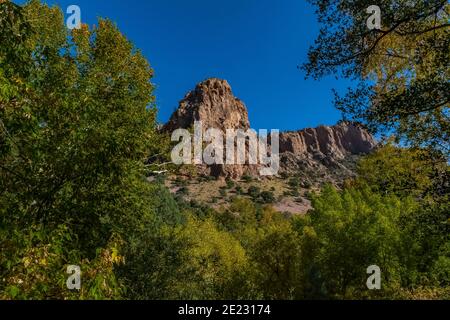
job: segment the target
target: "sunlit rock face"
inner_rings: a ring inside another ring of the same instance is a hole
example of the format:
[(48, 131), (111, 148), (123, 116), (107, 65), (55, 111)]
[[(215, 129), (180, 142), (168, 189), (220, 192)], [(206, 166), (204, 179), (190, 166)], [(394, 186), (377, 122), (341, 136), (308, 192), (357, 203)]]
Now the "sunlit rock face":
[(315, 156), (330, 156), (340, 160), (349, 154), (365, 154), (371, 152), (376, 145), (374, 138), (363, 128), (348, 122), (344, 122), (334, 126), (322, 126), (315, 128), (304, 129), (296, 132), (285, 132), (280, 134), (280, 152), (290, 152), (299, 155), (309, 155), (313, 158)]
[(230, 129), (242, 129), (246, 130), (250, 128), (247, 110), (243, 102), (234, 96), (230, 86), (226, 80), (222, 80), (215, 78), (211, 78), (200, 83), (180, 101), (178, 109), (172, 115), (168, 123), (164, 126), (164, 130), (171, 131), (180, 128), (188, 128), (193, 126), (194, 121), (201, 121), (204, 128), (215, 128), (223, 130)]
[[(295, 131), (280, 133), (279, 149), (281, 164), (280, 172), (295, 173), (299, 171), (319, 173), (323, 176), (327, 176), (326, 171), (337, 170), (344, 175), (352, 175), (353, 168), (350, 168), (348, 159), (353, 159), (357, 155), (370, 153), (376, 147), (376, 141), (365, 129), (358, 125), (348, 122), (342, 122), (334, 126), (322, 126)], [(169, 133), (177, 129), (188, 129), (193, 127), (195, 121), (202, 122), (204, 130), (211, 128), (217, 128), (224, 132), (228, 129), (241, 129), (246, 130), (251, 128), (246, 107), (242, 101), (235, 97), (229, 84), (226, 80), (211, 78), (200, 83), (181, 100), (178, 108), (172, 115), (168, 123), (164, 125), (162, 130)], [(221, 164), (209, 166), (201, 165), (197, 167), (201, 174), (227, 178), (238, 179), (246, 174), (257, 176), (259, 171), (259, 165), (241, 165)]]

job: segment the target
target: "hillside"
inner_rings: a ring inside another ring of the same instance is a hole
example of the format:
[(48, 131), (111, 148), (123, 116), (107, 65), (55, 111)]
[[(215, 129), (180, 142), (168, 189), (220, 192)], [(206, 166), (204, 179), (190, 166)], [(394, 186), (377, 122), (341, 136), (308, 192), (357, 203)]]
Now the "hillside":
[[(250, 187), (254, 192), (265, 192), (267, 199), (259, 199), (272, 204), (278, 211), (293, 213), (304, 213), (311, 207), (306, 194), (312, 189), (318, 189), (328, 182), (339, 187), (346, 179), (354, 176), (356, 162), (360, 156), (371, 152), (376, 146), (375, 139), (363, 128), (350, 122), (342, 122), (333, 126), (322, 126), (288, 132), (281, 132), (279, 136), (279, 151), (280, 167), (277, 176), (262, 177), (259, 173), (260, 164), (249, 164), (247, 157), (245, 164), (186, 165), (179, 169), (177, 174), (169, 178), (168, 185), (174, 193), (182, 193), (186, 199), (207, 203), (216, 207), (228, 203), (229, 198), (240, 195), (252, 197), (249, 193)], [(248, 130), (251, 126), (245, 104), (233, 94), (231, 87), (226, 80), (211, 78), (200, 83), (181, 100), (178, 108), (172, 115), (168, 123), (163, 126), (162, 130), (170, 135), (176, 129), (192, 129), (195, 121), (203, 123), (203, 129), (215, 128), (224, 132), (228, 129), (237, 129)]]

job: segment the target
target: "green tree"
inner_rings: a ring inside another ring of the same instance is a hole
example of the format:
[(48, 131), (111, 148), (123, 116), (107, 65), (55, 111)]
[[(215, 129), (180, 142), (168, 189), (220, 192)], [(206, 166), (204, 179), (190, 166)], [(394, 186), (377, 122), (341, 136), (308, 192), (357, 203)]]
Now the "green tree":
[(310, 217), (314, 235), (311, 239), (316, 239), (316, 252), (311, 269), (317, 273), (322, 294), (332, 298), (353, 298), (370, 297), (378, 294), (367, 290), (366, 283), (367, 276), (366, 269), (372, 265), (378, 265), (382, 271), (382, 296), (388, 297), (397, 289), (401, 287), (402, 276), (405, 271), (402, 256), (410, 254), (404, 243), (404, 230), (401, 223), (401, 218), (414, 212), (416, 205), (411, 199), (400, 200), (394, 196), (381, 196), (373, 192), (368, 188), (347, 189), (340, 193), (331, 186), (326, 186), (320, 196), (313, 197), (313, 205), (314, 209)]
[(440, 166), (442, 172), (447, 165), (443, 162), (436, 162), (430, 154), (426, 150), (416, 149), (409, 149), (396, 147), (391, 144), (389, 144), (362, 159), (358, 162), (357, 172), (360, 180), (373, 187), (375, 191), (386, 194), (395, 194), (401, 197), (410, 195), (418, 197), (423, 197), (432, 192), (434, 172)]
[[(2, 32), (0, 46), (0, 241), (0, 279), (0, 292), (7, 298), (112, 298), (121, 296), (123, 292), (121, 283), (114, 273), (114, 266), (124, 263), (122, 247), (143, 224), (154, 222), (157, 208), (152, 207), (152, 198), (159, 194), (157, 189), (146, 181), (144, 162), (149, 152), (158, 148), (151, 79), (153, 72), (146, 60), (109, 20), (100, 20), (97, 27), (90, 29), (85, 25), (69, 34), (65, 26), (63, 14), (59, 8), (46, 6), (37, 1), (31, 1), (21, 8), (3, 0), (0, 5)], [(80, 265), (85, 274), (83, 291), (78, 295), (70, 293), (65, 287), (65, 266), (69, 264)]]
[(337, 107), (344, 112), (345, 116), (364, 123), (373, 131), (390, 132), (394, 131), (398, 137), (415, 146), (429, 146), (449, 154), (449, 117), (450, 85), (448, 80), (450, 75), (450, 26), (449, 22), (450, 4), (445, 0), (421, 1), (395, 0), (383, 0), (376, 3), (381, 8), (382, 28), (370, 30), (366, 23), (371, 14), (366, 11), (375, 2), (366, 0), (309, 0), (317, 9), (318, 18), (322, 26), (319, 36), (309, 52), (309, 60), (303, 67), (309, 77), (320, 78), (326, 75), (333, 74), (360, 80), (359, 85), (343, 97), (337, 97)]
[(420, 286), (445, 287), (449, 282), (444, 285), (446, 272), (442, 268), (446, 266), (445, 262), (449, 256), (448, 247), (450, 232), (450, 217), (448, 183), (449, 166), (443, 157), (438, 157), (426, 150), (413, 148), (407, 149), (398, 147), (388, 144), (374, 153), (363, 158), (358, 164), (358, 177), (356, 184), (369, 185), (372, 190), (378, 193), (386, 195), (395, 195), (401, 199), (413, 197), (418, 208), (409, 215), (404, 215), (398, 223), (404, 231), (404, 251), (402, 263), (407, 272), (408, 276), (403, 278), (403, 285), (416, 288)]
[(188, 245), (190, 249), (184, 251), (184, 262), (176, 278), (178, 283), (175, 292), (175, 298), (188, 299), (228, 299), (239, 298), (242, 286), (239, 279), (242, 279), (242, 273), (247, 267), (247, 256), (245, 251), (239, 242), (229, 232), (218, 230), (215, 224), (212, 220), (200, 221), (190, 219), (188, 224), (184, 230), (182, 235), (184, 240)]
[(249, 187), (248, 191), (248, 195), (254, 200), (256, 200), (260, 195), (261, 190), (260, 187), (253, 185)]
[(267, 204), (271, 204), (271, 203), (275, 202), (275, 197), (273, 192), (271, 191), (264, 191), (260, 193), (260, 197), (262, 202)]
[(280, 222), (271, 223), (260, 229), (256, 235), (254, 243), (248, 250), (251, 258), (251, 272), (250, 276), (255, 287), (254, 291), (256, 298), (280, 300), (294, 299), (300, 297), (302, 292), (301, 248), (300, 238), (294, 230), (289, 222), (285, 220)]

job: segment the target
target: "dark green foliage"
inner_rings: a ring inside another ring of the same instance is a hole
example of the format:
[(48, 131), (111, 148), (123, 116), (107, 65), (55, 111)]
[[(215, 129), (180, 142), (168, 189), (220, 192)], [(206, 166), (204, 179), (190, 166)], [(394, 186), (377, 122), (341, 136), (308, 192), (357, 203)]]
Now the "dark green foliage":
[(180, 195), (188, 195), (189, 193), (189, 189), (187, 187), (183, 186), (184, 187), (179, 188), (177, 192)]
[(274, 202), (275, 202), (275, 197), (272, 191), (262, 191), (259, 196), (262, 202), (263, 203), (270, 204)]
[(300, 192), (297, 190), (294, 190), (290, 191), (289, 195), (293, 197), (297, 197), (300, 196)]
[(306, 180), (306, 181), (303, 182), (302, 187), (306, 189), (310, 189), (312, 187), (312, 183), (311, 182)]
[(232, 189), (235, 185), (234, 181), (230, 179), (227, 179), (226, 182), (227, 189)]
[(293, 177), (289, 179), (288, 184), (290, 188), (295, 189), (299, 187), (300, 185), (300, 181), (298, 177)]
[(247, 192), (249, 196), (256, 200), (259, 196), (261, 191), (259, 187), (253, 185), (248, 188), (248, 192)]

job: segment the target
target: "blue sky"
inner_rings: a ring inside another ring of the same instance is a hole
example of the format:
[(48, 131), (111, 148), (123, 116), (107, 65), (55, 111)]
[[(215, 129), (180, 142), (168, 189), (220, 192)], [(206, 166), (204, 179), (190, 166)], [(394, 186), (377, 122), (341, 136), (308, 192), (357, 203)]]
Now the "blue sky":
[(269, 129), (292, 130), (324, 124), (335, 124), (342, 116), (333, 106), (332, 87), (342, 91), (351, 84), (343, 80), (338, 81), (332, 77), (317, 81), (304, 79), (304, 74), (296, 67), (306, 60), (308, 47), (313, 43), (319, 29), (313, 9), (305, 0), (229, 0), (225, 1), (211, 0), (111, 0), (107, 1), (93, 0), (47, 0), (48, 4), (57, 4), (65, 10), (71, 4), (80, 5), (83, 23), (95, 24), (98, 17), (108, 18), (116, 22), (120, 30), (140, 49), (150, 62), (155, 71), (156, 95), (160, 121), (165, 123), (176, 108), (180, 99), (200, 81), (210, 77), (216, 77), (228, 80), (236, 96), (244, 101), (249, 111), (250, 122), (254, 129), (264, 128)]

